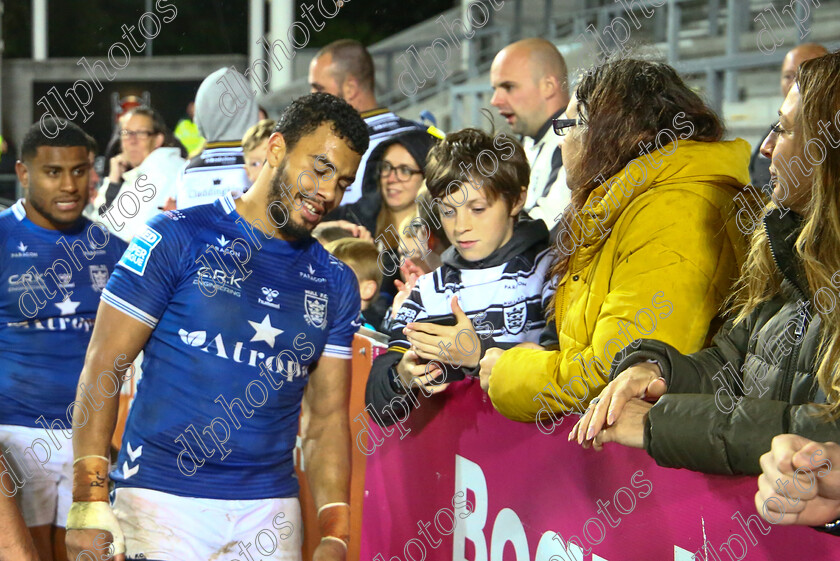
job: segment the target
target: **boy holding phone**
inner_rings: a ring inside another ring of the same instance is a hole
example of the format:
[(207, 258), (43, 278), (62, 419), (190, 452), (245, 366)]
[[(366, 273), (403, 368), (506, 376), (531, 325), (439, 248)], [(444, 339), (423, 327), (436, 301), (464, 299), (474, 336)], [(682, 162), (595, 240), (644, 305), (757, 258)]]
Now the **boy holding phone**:
[[(496, 149), (498, 139), (476, 129), (466, 129), (448, 135), (429, 151), (425, 183), (432, 197), (432, 216), (439, 221), (452, 246), (443, 253), (441, 267), (419, 278), (410, 295), (400, 308), (391, 326), (388, 352), (374, 360), (366, 389), (366, 402), (380, 415), (373, 415), (377, 423), (388, 425), (405, 418), (417, 400), (403, 397), (409, 392), (421, 392), (427, 397), (444, 389), (449, 382), (477, 373), (480, 359), (489, 347), (508, 348), (524, 342), (537, 342), (545, 323), (543, 310), (550, 293), (546, 278), (552, 261), (547, 228), (543, 222), (520, 215), (526, 198), (530, 171), (522, 146), (508, 138), (500, 144), (503, 150)], [(487, 167), (490, 155), (497, 164), (494, 172), (486, 176), (478, 171)]]

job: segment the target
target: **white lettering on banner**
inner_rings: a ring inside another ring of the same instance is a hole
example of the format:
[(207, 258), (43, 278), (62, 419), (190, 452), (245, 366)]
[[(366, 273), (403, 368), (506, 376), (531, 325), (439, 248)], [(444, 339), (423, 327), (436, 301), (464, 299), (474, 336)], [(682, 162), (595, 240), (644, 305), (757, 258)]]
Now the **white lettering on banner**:
[[(489, 550), (485, 530), (488, 526), (488, 491), (486, 479), (481, 467), (476, 462), (455, 454), (455, 491), (468, 498), (472, 491), (474, 506), (472, 513), (464, 521), (457, 524), (453, 536), (453, 561), (499, 561), (514, 559), (518, 561), (602, 561), (619, 561), (602, 557), (589, 550), (585, 553), (578, 544), (563, 541), (555, 531), (546, 531), (541, 535), (532, 559), (527, 538), (522, 521), (516, 512), (508, 507), (501, 508), (495, 517), (490, 534)], [(652, 484), (647, 480), (637, 481), (637, 471), (631, 479), (632, 488), (651, 486), (646, 493), (640, 493), (637, 498), (645, 498), (652, 490)], [(691, 552), (674, 545), (674, 561), (691, 561), (693, 557)], [(473, 557), (467, 558), (467, 541), (472, 543)], [(507, 546), (508, 556), (503, 556)], [(510, 557), (511, 548), (515, 556)], [(639, 486), (639, 482), (649, 484)], [(631, 512), (619, 512), (626, 515)]]

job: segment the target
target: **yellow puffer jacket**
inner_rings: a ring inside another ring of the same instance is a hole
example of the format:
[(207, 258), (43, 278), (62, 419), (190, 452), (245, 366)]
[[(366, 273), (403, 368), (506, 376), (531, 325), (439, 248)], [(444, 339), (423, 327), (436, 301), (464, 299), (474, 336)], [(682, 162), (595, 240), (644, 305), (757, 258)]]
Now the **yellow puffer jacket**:
[(504, 352), (493, 368), (489, 381), (489, 395), (497, 410), (512, 420), (532, 421), (546, 409), (553, 411), (583, 410), (605, 385), (613, 355), (636, 339), (651, 338), (667, 342), (686, 354), (702, 349), (719, 324), (711, 325), (729, 292), (743, 262), (747, 242), (736, 226), (737, 203), (732, 199), (749, 180), (748, 163), (751, 149), (745, 140), (708, 143), (682, 140), (636, 160), (594, 191), (570, 225), (576, 244), (566, 275), (558, 283), (555, 309), (560, 351), (550, 351), (515, 348)]

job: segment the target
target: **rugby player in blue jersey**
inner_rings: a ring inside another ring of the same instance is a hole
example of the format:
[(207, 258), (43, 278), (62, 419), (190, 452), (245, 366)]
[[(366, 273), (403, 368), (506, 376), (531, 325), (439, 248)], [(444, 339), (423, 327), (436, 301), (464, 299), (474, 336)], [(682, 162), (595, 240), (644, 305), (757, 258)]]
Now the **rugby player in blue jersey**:
[[(0, 493), (17, 498), (41, 560), (64, 559), (64, 525), (71, 500), (72, 450), (69, 430), (76, 387), (103, 288), (126, 244), (81, 216), (88, 199), (90, 165), (89, 154), (93, 141), (80, 127), (63, 120), (47, 119), (30, 127), (21, 144), (20, 158), (15, 169), (26, 196), (0, 214), (0, 281), (6, 288), (0, 292), (0, 452)], [(97, 393), (86, 392), (95, 402)]]
[[(306, 470), (319, 518), (321, 539), (314, 560), (345, 560), (349, 533), (350, 437), (348, 419), (351, 347), (360, 312), (360, 296), (354, 272), (326, 252), (310, 234), (323, 215), (339, 205), (345, 188), (352, 183), (368, 141), (365, 123), (348, 104), (329, 94), (313, 94), (297, 99), (285, 110), (269, 140), (266, 164), (252, 187), (242, 197), (227, 195), (210, 204), (156, 216), (133, 240), (106, 288), (79, 385), (88, 383), (124, 353), (130, 360), (144, 348), (143, 375), (129, 416), (117, 465), (109, 475), (107, 452), (117, 416), (117, 397), (109, 399), (74, 432), (74, 501), (68, 517), (67, 547), (72, 559), (84, 549), (101, 553), (113, 535), (113, 549), (131, 559), (301, 559), (302, 530), (293, 460), (299, 414), (303, 406), (303, 448)], [(108, 477), (116, 482), (112, 507), (108, 499)]]

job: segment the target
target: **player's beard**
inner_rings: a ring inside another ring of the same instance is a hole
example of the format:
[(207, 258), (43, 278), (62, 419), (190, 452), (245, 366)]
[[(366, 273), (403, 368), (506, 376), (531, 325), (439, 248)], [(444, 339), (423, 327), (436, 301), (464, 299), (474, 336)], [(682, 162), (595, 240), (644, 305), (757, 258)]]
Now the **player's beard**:
[(276, 226), (279, 232), (293, 239), (298, 240), (311, 237), (311, 231), (302, 225), (292, 221), (289, 203), (293, 201), (292, 183), (287, 176), (287, 157), (283, 158), (271, 183), (269, 194), (269, 206), (268, 210), (271, 219)]

